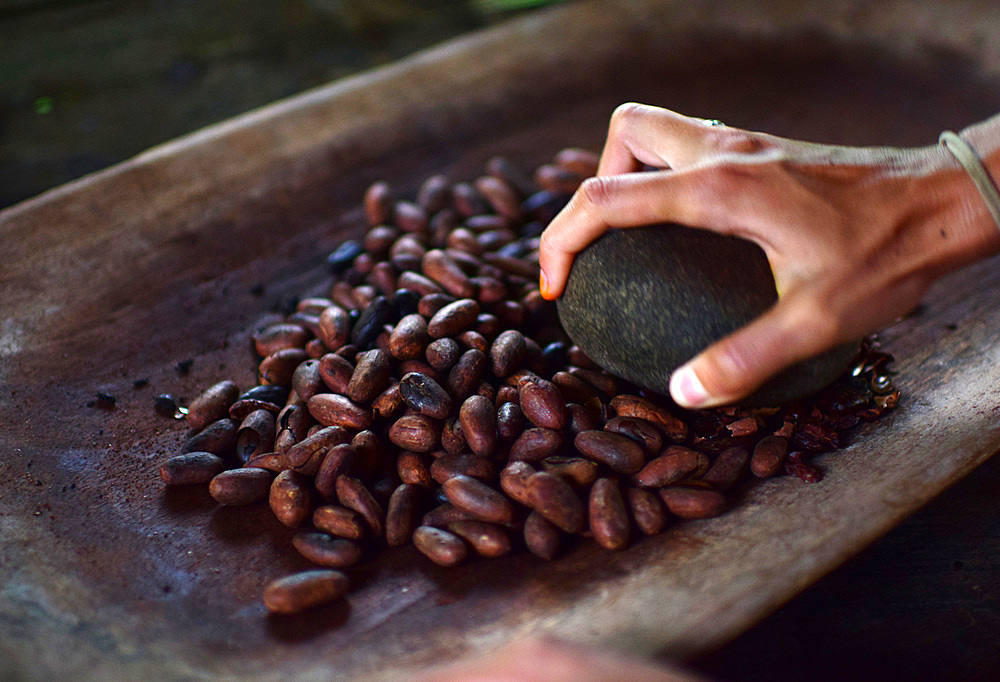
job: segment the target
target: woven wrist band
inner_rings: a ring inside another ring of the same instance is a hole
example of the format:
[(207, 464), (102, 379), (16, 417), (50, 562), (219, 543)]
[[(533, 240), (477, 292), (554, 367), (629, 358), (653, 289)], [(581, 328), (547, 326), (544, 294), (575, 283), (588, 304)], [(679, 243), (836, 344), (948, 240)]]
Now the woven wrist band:
[(987, 170), (973, 148), (957, 134), (951, 131), (943, 131), (939, 137), (939, 143), (955, 156), (971, 178), (986, 204), (994, 220), (1000, 229), (1000, 193)]

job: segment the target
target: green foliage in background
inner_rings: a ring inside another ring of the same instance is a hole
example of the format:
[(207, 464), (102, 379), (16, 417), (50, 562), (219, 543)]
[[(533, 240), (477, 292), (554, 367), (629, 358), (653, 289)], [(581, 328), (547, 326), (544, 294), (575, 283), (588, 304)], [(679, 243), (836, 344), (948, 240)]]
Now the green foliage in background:
[(105, 0), (0, 0), (0, 208), (129, 157), (150, 147), (218, 121), (369, 68), (388, 63), (426, 47), (560, 0), (270, 0), (266, 2), (174, 0), (154, 2), (109, 2)]

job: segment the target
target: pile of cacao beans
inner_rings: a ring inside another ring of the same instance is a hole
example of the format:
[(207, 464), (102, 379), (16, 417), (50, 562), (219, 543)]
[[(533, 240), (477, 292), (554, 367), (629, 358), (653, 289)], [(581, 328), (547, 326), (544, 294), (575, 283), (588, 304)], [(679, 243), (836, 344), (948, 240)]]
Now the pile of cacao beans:
[(231, 380), (212, 385), (188, 405), (185, 419), (194, 433), (159, 470), (166, 485), (208, 484), (211, 496), (222, 505), (268, 504), (280, 523), (299, 530), (290, 545), (319, 568), (276, 580), (263, 593), (269, 611), (289, 614), (343, 597), (351, 583), (346, 569), (377, 549), (411, 544), (437, 565), (452, 566), (472, 556), (497, 557), (521, 549), (550, 560), (571, 545), (574, 536), (589, 538), (610, 550), (625, 549), (634, 538), (661, 533), (673, 520), (711, 518), (727, 510), (726, 493), (742, 479), (785, 473), (815, 482), (821, 475), (806, 457), (839, 447), (844, 433), (862, 421), (874, 420), (898, 401), (887, 366), (891, 358), (868, 339), (861, 345), (855, 367), (834, 385), (809, 399), (767, 409), (727, 408), (689, 413), (602, 370), (566, 337), (552, 305), (537, 290), (539, 235), (583, 180), (597, 172), (597, 155), (569, 148), (530, 175), (503, 157), (489, 160), (483, 177), (457, 184), (440, 175), (426, 179), (413, 201), (399, 199), (386, 182), (373, 183), (362, 200), (368, 228), (362, 240), (343, 242), (327, 259), (331, 280), (327, 296), (302, 298), (293, 312), (255, 330), (251, 339), (259, 357), (258, 384), (242, 392)]

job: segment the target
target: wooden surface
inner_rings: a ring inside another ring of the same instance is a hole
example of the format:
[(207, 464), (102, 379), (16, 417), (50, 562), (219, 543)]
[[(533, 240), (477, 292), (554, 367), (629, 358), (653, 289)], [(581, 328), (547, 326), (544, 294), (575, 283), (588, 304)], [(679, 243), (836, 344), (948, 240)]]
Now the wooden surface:
[(995, 502), (1000, 496), (1000, 457), (995, 456), (846, 564), (829, 574), (742, 635), (718, 649), (700, 655), (691, 664), (696, 671), (717, 682), (827, 682), (879, 680), (993, 682), (1000, 674), (1000, 579), (1000, 513)]
[[(565, 145), (599, 146), (609, 111), (620, 101), (634, 98), (777, 133), (830, 142), (917, 144), (1000, 110), (994, 8), (976, 2), (952, 9), (920, 3), (884, 3), (875, 21), (868, 2), (772, 3), (748, 16), (738, 2), (643, 3), (610, 19), (606, 3), (582, 3), (544, 14), (277, 105), (148, 153), (121, 166), (0, 213), (0, 231), (8, 248), (0, 273), (4, 297), (0, 319), (1, 447), (11, 455), (0, 461), (0, 654), (12, 676), (40, 678), (87, 669), (92, 676), (393, 677), (401, 670), (492, 646), (518, 635), (548, 633), (643, 654), (688, 658), (729, 640), (865, 546), (1000, 448), (996, 367), (1000, 358), (1000, 270), (992, 260), (952, 277), (933, 290), (922, 312), (885, 332), (906, 398), (898, 411), (822, 462), (828, 477), (818, 486), (782, 478), (748, 488), (738, 508), (716, 520), (686, 524), (616, 555), (585, 545), (552, 564), (523, 555), (446, 570), (432, 567), (409, 548), (390, 554), (359, 574), (361, 585), (344, 604), (290, 620), (266, 618), (258, 596), (266, 580), (304, 564), (289, 551), (289, 534), (263, 510), (217, 510), (202, 491), (162, 491), (155, 468), (185, 437), (178, 424), (154, 416), (150, 397), (165, 390), (189, 397), (220, 374), (251, 381), (247, 333), (257, 313), (309, 288), (322, 289), (321, 259), (343, 236), (357, 234), (359, 194), (372, 178), (389, 178), (405, 192), (433, 171), (471, 178), (498, 151), (531, 166)], [(112, 413), (84, 407), (98, 390), (119, 396)], [(175, 362), (194, 359), (190, 375), (178, 375)]]

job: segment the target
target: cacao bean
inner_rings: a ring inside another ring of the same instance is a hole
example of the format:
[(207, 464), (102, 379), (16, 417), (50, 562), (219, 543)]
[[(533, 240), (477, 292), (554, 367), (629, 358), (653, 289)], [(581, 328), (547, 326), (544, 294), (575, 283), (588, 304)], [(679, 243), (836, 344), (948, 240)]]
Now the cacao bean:
[(271, 613), (283, 615), (293, 614), (330, 603), (344, 597), (349, 590), (349, 579), (342, 573), (333, 569), (305, 571), (273, 581), (264, 589), (263, 598), (265, 606)]
[(284, 525), (291, 528), (295, 528), (301, 525), (311, 516), (313, 509), (313, 502), (308, 479), (303, 475), (291, 470), (286, 470), (278, 474), (271, 483), (269, 494), (269, 505), (276, 518)]
[(228, 416), (230, 406), (236, 401), (239, 395), (239, 389), (233, 381), (222, 381), (210, 387), (204, 391), (189, 404), (186, 419), (189, 427), (194, 430), (200, 430), (212, 422)]
[(295, 535), (292, 539), (293, 547), (306, 559), (318, 565), (334, 568), (341, 568), (351, 566), (359, 562), (362, 556), (360, 547), (350, 540), (318, 532), (302, 532)]
[(243, 506), (262, 501), (268, 497), (273, 476), (271, 472), (258, 468), (241, 468), (224, 471), (215, 476), (211, 481), (209, 487), (210, 495), (219, 503), (228, 506)]
[(400, 394), (406, 405), (420, 414), (436, 419), (444, 419), (451, 412), (452, 404), (451, 398), (445, 390), (436, 381), (425, 374), (418, 372), (409, 372), (399, 382)]
[(159, 467), (159, 474), (166, 485), (187, 485), (207, 483), (223, 471), (224, 467), (223, 461), (217, 456), (208, 452), (191, 452), (172, 457)]
[(336, 479), (335, 488), (336, 496), (341, 506), (355, 511), (363, 517), (372, 535), (376, 537), (382, 534), (384, 527), (384, 515), (381, 507), (363, 483), (355, 478), (342, 475)]
[(402, 449), (417, 452), (429, 452), (437, 447), (440, 437), (440, 426), (439, 422), (425, 415), (419, 414), (401, 416), (389, 429), (389, 438), (391, 442)]
[(417, 524), (421, 494), (421, 487), (404, 482), (394, 490), (390, 498), (387, 510), (385, 528), (387, 544), (391, 547), (400, 546), (409, 541)]
[(362, 516), (353, 510), (337, 505), (325, 505), (317, 508), (313, 514), (313, 525), (318, 529), (336, 536), (352, 540), (358, 540), (365, 536), (367, 526)]
[(474, 395), (466, 399), (461, 405), (459, 417), (466, 443), (475, 455), (485, 457), (492, 455), (496, 445), (496, 412), (492, 402), (484, 396)]
[(413, 544), (418, 550), (436, 564), (447, 567), (460, 563), (467, 557), (468, 549), (463, 540), (456, 535), (445, 530), (431, 526), (423, 525), (415, 529), (412, 535)]
[(644, 455), (642, 447), (630, 438), (606, 431), (592, 430), (578, 433), (574, 440), (574, 447), (585, 456), (607, 466), (618, 473), (627, 474), (634, 474), (642, 468), (644, 463)]
[(598, 544), (607, 549), (616, 550), (626, 548), (629, 538), (630, 522), (618, 484), (610, 478), (599, 478), (594, 483), (591, 489), (589, 500), (589, 526), (594, 539)]
[(563, 479), (551, 473), (541, 471), (532, 475), (528, 482), (528, 497), (531, 508), (556, 526), (569, 533), (580, 533), (585, 527), (585, 512), (583, 503), (567, 482)]
[(478, 555), (488, 558), (495, 558), (509, 553), (511, 549), (510, 539), (505, 531), (498, 525), (480, 521), (462, 521), (450, 522), (446, 529), (465, 540)]
[(448, 479), (443, 483), (442, 487), (449, 502), (480, 520), (500, 524), (510, 524), (513, 520), (514, 509), (510, 501), (503, 495), (475, 478), (463, 475), (458, 475)]

